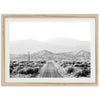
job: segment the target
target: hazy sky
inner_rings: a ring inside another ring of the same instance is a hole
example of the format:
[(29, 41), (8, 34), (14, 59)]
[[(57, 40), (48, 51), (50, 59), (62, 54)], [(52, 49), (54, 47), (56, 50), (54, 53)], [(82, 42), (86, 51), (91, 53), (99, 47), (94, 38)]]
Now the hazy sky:
[(40, 41), (45, 41), (52, 38), (69, 38), (79, 40), (86, 41), (90, 41), (91, 37), (91, 27), (92, 29), (91, 23), (91, 19), (87, 18), (83, 18), (82, 20), (82, 18), (78, 19), (79, 18), (74, 19), (62, 18), (51, 18), (47, 19), (49, 18), (44, 18), (40, 19), (40, 18), (23, 19), (19, 18), (18, 20), (18, 17), (15, 21), (15, 19), (10, 19), (10, 41), (19, 40), (32, 39)]

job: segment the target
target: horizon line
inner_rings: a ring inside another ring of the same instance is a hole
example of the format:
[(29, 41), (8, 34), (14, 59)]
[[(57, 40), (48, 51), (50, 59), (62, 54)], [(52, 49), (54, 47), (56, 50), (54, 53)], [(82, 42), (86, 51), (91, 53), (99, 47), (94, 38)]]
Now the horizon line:
[(53, 38), (42, 41), (34, 39), (35, 38), (25, 39), (20, 40), (22, 39), (16, 40), (10, 40), (10, 42), (21, 41), (28, 40), (32, 40), (41, 42), (45, 42), (49, 40), (56, 39), (65, 39), (74, 40), (81, 41), (90, 42), (92, 41), (84, 40), (80, 40), (72, 38), (64, 38), (60, 37), (62, 38)]

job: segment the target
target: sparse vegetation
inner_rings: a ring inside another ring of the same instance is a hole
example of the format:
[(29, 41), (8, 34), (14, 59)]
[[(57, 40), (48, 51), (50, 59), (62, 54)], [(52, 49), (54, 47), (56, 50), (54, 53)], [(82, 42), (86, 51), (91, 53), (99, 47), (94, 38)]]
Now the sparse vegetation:
[(14, 62), (16, 61), (11, 61), (10, 64), (10, 77), (14, 77), (12, 78), (17, 77), (23, 78), (21, 77), (27, 77), (31, 78), (32, 77), (36, 77), (39, 73), (39, 69), (40, 71), (41, 67), (43, 67), (43, 65), (47, 62), (45, 61), (29, 61), (31, 62), (24, 61), (16, 62), (18, 61)]
[(63, 60), (65, 61), (59, 61), (61, 62), (57, 61), (55, 62), (58, 63), (63, 70), (65, 70), (65, 75), (64, 73), (65, 77), (69, 76), (67, 77), (72, 77), (72, 76), (77, 78), (82, 77), (90, 77), (91, 70), (90, 65), (91, 67), (90, 62), (86, 61), (67, 61)]
[(75, 77), (78, 77), (76, 78), (81, 77), (89, 77), (90, 75), (90, 70), (81, 70), (83, 71), (79, 71), (79, 72), (75, 74)]
[(37, 77), (39, 73), (41, 68), (46, 64), (46, 62), (50, 60), (54, 61), (57, 65), (58, 69), (59, 68), (58, 70), (62, 73), (63, 77), (74, 77), (78, 78), (83, 77), (90, 77), (91, 69), (90, 56), (90, 52), (85, 51), (81, 51), (76, 54), (66, 52), (62, 53), (53, 53), (46, 50), (42, 50), (42, 51), (35, 53), (34, 53), (30, 55), (25, 54), (17, 55), (13, 55), (15, 54), (10, 55), (10, 77), (29, 77), (29, 78), (33, 77)]

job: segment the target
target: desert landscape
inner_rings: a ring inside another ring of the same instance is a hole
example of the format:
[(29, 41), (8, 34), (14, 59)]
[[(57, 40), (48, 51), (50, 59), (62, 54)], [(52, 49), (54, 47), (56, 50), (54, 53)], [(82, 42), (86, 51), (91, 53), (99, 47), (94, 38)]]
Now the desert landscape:
[(81, 41), (68, 39), (52, 39), (45, 42), (41, 43), (37, 41), (33, 40), (30, 39), (30, 40), (17, 41), (10, 43), (10, 77), (13, 78), (74, 78), (80, 78), (84, 77), (89, 78), (91, 75), (91, 70), (90, 53), (90, 43), (85, 41)]

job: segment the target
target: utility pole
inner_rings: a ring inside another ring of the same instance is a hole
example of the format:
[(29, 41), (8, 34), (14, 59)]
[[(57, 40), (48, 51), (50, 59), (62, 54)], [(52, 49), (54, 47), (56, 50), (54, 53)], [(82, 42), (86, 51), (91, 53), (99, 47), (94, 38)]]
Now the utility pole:
[(28, 51), (28, 62), (30, 62), (30, 51)]

